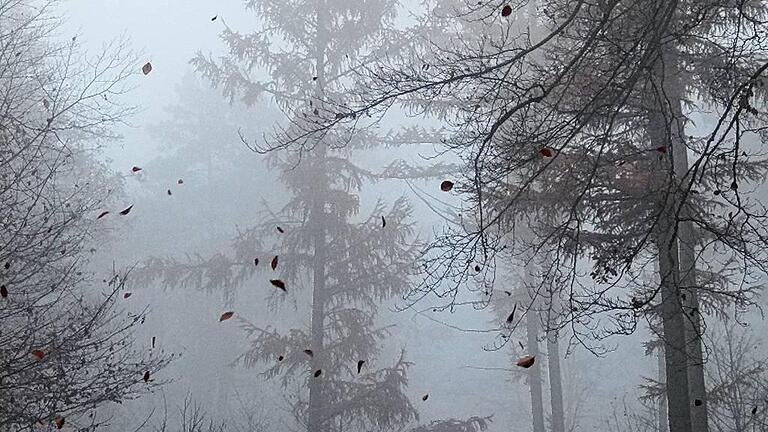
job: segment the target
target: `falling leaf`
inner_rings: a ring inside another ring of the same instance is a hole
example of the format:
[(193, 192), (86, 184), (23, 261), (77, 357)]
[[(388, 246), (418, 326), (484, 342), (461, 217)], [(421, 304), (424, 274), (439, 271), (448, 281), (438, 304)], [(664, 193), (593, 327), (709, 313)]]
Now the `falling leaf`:
[(132, 204), (131, 206), (130, 206), (119, 212), (120, 215), (125, 215), (129, 214), (133, 206)]
[(48, 100), (47, 99), (43, 99), (43, 104), (46, 109), (50, 107), (50, 104)]
[(525, 368), (529, 368), (534, 365), (535, 361), (535, 356), (530, 355), (526, 355), (518, 359), (516, 364), (520, 367)]
[(315, 378), (319, 377), (322, 373), (322, 371), (323, 370), (319, 369), (314, 372), (314, 376)]
[(357, 371), (358, 375), (360, 373), (363, 366), (365, 362), (365, 360), (359, 360), (357, 363)]
[(513, 294), (509, 291), (505, 290), (504, 293), (509, 296), (510, 296)]
[(125, 294), (124, 292), (123, 298), (126, 299), (127, 299), (132, 296), (132, 293), (130, 292), (126, 292)]
[(254, 266), (258, 266), (259, 262), (259, 259), (258, 258), (254, 258)]
[(512, 11), (512, 7), (509, 5), (505, 5), (502, 9), (501, 13), (502, 17), (507, 17), (511, 15)]
[(278, 265), (278, 261), (279, 259), (277, 255), (271, 260), (271, 266), (272, 270), (276, 270), (276, 269)]
[(233, 311), (229, 311), (224, 313), (220, 316), (219, 322), (221, 322), (230, 319), (234, 314), (234, 312)]
[(217, 19), (217, 15), (213, 17), (212, 16), (211, 21), (215, 21)]
[(513, 309), (509, 316), (507, 317), (506, 322), (508, 323), (512, 323), (514, 320), (515, 315), (517, 306), (517, 304), (516, 303), (513, 307)]
[(758, 407), (756, 406), (751, 410), (751, 414), (754, 415), (757, 413)]
[(108, 211), (104, 211), (102, 212), (98, 215), (96, 219), (97, 219), (97, 220), (102, 218), (111, 212)]
[(313, 351), (310, 349), (305, 349), (303, 352), (310, 357), (313, 357)]
[(178, 179), (177, 181), (177, 185), (178, 184), (180, 185), (184, 183), (183, 179)]
[(429, 394), (424, 394), (426, 395), (422, 396), (422, 401), (426, 401), (429, 397)]
[(146, 371), (143, 376), (143, 378), (144, 382), (148, 382), (150, 378), (150, 371)]
[(738, 185), (736, 181), (733, 181), (730, 186), (731, 189), (735, 191), (738, 190)]
[(666, 153), (667, 151), (667, 147), (665, 146), (659, 146), (654, 150), (660, 153)]
[(524, 350), (525, 349), (523, 345), (519, 340), (518, 342), (519, 347), (520, 345), (521, 350)]
[(282, 234), (283, 233), (284, 233), (283, 227), (282, 229), (280, 226), (277, 226), (276, 228), (278, 232)]
[(277, 279), (273, 279), (269, 281), (272, 285), (286, 292), (287, 292), (286, 286), (284, 282), (281, 280)]
[(697, 406), (701, 406), (703, 403), (704, 402), (700, 399), (694, 399), (694, 405)]
[(133, 166), (131, 169), (131, 171), (135, 173), (136, 172), (138, 172), (142, 170), (142, 168), (137, 166)]
[(142, 71), (144, 75), (148, 75), (152, 70), (152, 66), (151, 63), (147, 62), (142, 68)]
[(8, 270), (9, 269), (11, 264), (9, 263), (11, 262), (6, 262), (4, 265), (5, 270)]
[(172, 195), (172, 191), (169, 189), (167, 189), (167, 195), (171, 196)]
[(481, 270), (481, 266), (479, 265), (475, 265), (474, 269), (476, 272), (480, 272)]
[(281, 356), (278, 356), (278, 361), (282, 361), (284, 360), (284, 356), (283, 355), (279, 355)]
[(152, 348), (155, 348), (156, 342), (156, 338), (154, 335), (151, 340), (151, 344)]
[(41, 360), (44, 358), (45, 354), (43, 351), (39, 350), (35, 350), (31, 351), (32, 356), (33, 356), (39, 360)]
[(553, 156), (553, 151), (549, 148), (545, 147), (541, 149), (540, 148), (539, 153), (543, 156), (549, 158)]
[(382, 228), (386, 227), (386, 220), (384, 216), (382, 214), (381, 218), (382, 224)]
[(2, 284), (4, 285), (0, 285), (0, 296), (3, 298), (7, 298), (8, 296), (8, 291), (6, 285)]
[(62, 429), (65, 423), (65, 419), (63, 416), (59, 415), (57, 415), (54, 419), (55, 425), (57, 429)]
[(441, 183), (440, 188), (443, 192), (447, 192), (451, 191), (454, 185), (454, 183), (448, 180), (446, 180)]

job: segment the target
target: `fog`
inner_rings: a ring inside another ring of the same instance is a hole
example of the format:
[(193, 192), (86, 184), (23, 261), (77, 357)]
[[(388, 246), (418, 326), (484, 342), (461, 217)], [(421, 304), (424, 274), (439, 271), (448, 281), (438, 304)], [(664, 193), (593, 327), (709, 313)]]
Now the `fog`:
[[(65, 169), (56, 185), (86, 182), (67, 254), (55, 244), (25, 256), (39, 234), (18, 234), (34, 223), (17, 208), (28, 208), (14, 185), (1, 198), (6, 209), (0, 261), (8, 262), (2, 281), (10, 287), (3, 307), (5, 337), (25, 341), (0, 351), (4, 365), (26, 363), (0, 380), (0, 405), (19, 406), (0, 415), (0, 430), (48, 429), (142, 431), (768, 431), (765, 325), (763, 315), (766, 3), (759, 0), (723, 26), (735, 26), (754, 17), (753, 39), (690, 25), (740, 61), (713, 60), (706, 48), (679, 48), (687, 72), (679, 80), (630, 49), (610, 51), (648, 35), (643, 26), (672, 14), (670, 28), (652, 28), (661, 35), (692, 23), (685, 1), (667, 11), (664, 1), (637, 2), (654, 11), (649, 17), (633, 1), (64, 0), (51, 3), (46, 16), (61, 20), (40, 46), (78, 46), (77, 58), (63, 62), (66, 50), (43, 53), (38, 62), (57, 70), (71, 63), (85, 79), (100, 67), (92, 59), (102, 53), (127, 72), (114, 79), (109, 71), (81, 95), (85, 107), (55, 140), (88, 163)], [(124, 324), (63, 335), (101, 312), (78, 312), (83, 297), (127, 323), (117, 339), (106, 336), (93, 352), (110, 347), (92, 364), (88, 346), (66, 351), (50, 340), (90, 340)], [(42, 7), (37, 0), (5, 1), (0, 26), (11, 36), (26, 32), (16, 28), (17, 9)], [(72, 303), (49, 321), (31, 318), (42, 300), (72, 292)], [(672, 109), (648, 101), (659, 73), (676, 94)], [(125, 108), (102, 131), (81, 125), (115, 107)], [(63, 381), (94, 371), (90, 376), (125, 377), (102, 385), (86, 377), (71, 395)], [(8, 94), (17, 86), (11, 65), (0, 74)], [(57, 98), (41, 96), (56, 123)], [(685, 396), (664, 384), (685, 377)], [(735, 9), (729, 2), (712, 1), (709, 12)], [(42, 199), (63, 212), (72, 200)], [(615, 166), (642, 173), (625, 182)], [(746, 87), (755, 95), (751, 102), (734, 102)], [(3, 58), (18, 49), (4, 41)], [(40, 217), (42, 228), (59, 213)], [(28, 91), (37, 107), (37, 83)], [(53, 394), (38, 402), (29, 393)], [(16, 162), (3, 155), (3, 170)]]

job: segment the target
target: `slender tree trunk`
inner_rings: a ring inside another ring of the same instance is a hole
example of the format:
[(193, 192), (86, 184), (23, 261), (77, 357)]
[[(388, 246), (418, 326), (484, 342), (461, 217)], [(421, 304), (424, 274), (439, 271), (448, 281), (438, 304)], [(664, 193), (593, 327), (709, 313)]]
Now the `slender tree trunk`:
[[(327, 181), (325, 170), (326, 147), (324, 143), (318, 143), (313, 151), (313, 157), (314, 185), (316, 189), (311, 207), (311, 225), (314, 251), (313, 262), (312, 312), (310, 333), (312, 350), (314, 354), (310, 362), (311, 366), (309, 382), (309, 400), (307, 428), (308, 432), (326, 432), (330, 430), (329, 425), (324, 413), (322, 380), (311, 377), (315, 371), (323, 369), (324, 361), (326, 357), (324, 350), (324, 335), (327, 253), (325, 211)], [(316, 58), (317, 92), (316, 97), (318, 102), (323, 101), (326, 83), (325, 68), (325, 53), (327, 45), (327, 31), (326, 26), (328, 22), (327, 11), (324, 2), (318, 2), (317, 15)]]
[(540, 359), (540, 353), (537, 339), (539, 331), (539, 326), (538, 317), (532, 307), (526, 315), (527, 342), (529, 354), (535, 356), (536, 359), (533, 366), (528, 369), (529, 373), (529, 386), (531, 398), (531, 404), (533, 428), (533, 432), (545, 432), (541, 376)]
[[(667, 403), (666, 392), (664, 392), (659, 396), (658, 407), (658, 432), (669, 432)], [(665, 382), (665, 356), (663, 347), (659, 347), (657, 351), (658, 369), (658, 382), (664, 384)]]
[(548, 369), (549, 375), (550, 387), (551, 407), (552, 413), (551, 428), (552, 432), (565, 432), (565, 424), (563, 402), (562, 381), (561, 372), (558, 331), (549, 331), (547, 339)]

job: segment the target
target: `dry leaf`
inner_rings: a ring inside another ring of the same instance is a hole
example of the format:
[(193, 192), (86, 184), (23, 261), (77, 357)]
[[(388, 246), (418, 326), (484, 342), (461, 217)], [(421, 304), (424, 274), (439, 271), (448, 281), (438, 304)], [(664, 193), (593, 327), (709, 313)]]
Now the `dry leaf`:
[(429, 397), (429, 394), (424, 394), (426, 395), (422, 396), (422, 401), (426, 401)]
[(284, 233), (283, 227), (282, 229), (280, 226), (277, 226), (276, 228), (278, 232), (282, 234), (283, 233)]
[(133, 171), (134, 173), (142, 170), (143, 169), (137, 166), (133, 166), (131, 169), (132, 173)]
[(258, 266), (259, 262), (259, 259), (258, 258), (254, 258), (254, 266)]
[(130, 206), (119, 212), (120, 215), (125, 215), (129, 214), (132, 209), (133, 205)]
[(513, 11), (511, 6), (509, 5), (505, 5), (502, 9), (501, 13), (502, 17), (507, 17), (511, 15), (512, 11)]
[(124, 292), (123, 298), (126, 299), (132, 296), (132, 293), (130, 292), (126, 292), (125, 294)]
[(323, 370), (319, 369), (314, 372), (314, 376), (315, 378), (319, 377), (322, 373), (322, 371)]
[(156, 337), (154, 335), (151, 340), (151, 344), (152, 348), (155, 348), (156, 341)]
[(146, 371), (143, 376), (143, 378), (144, 382), (148, 382), (150, 378), (150, 371)]
[(454, 186), (454, 183), (448, 180), (446, 180), (441, 183), (440, 188), (443, 192), (447, 192), (451, 191)]
[(34, 350), (30, 352), (33, 356), (39, 360), (41, 360), (44, 358), (45, 354), (42, 350)]
[(234, 312), (232, 311), (227, 311), (229, 312), (224, 312), (220, 317), (219, 322), (221, 322), (229, 319), (233, 317), (234, 316)]
[(54, 419), (55, 425), (57, 429), (62, 429), (65, 423), (65, 419), (63, 416), (59, 415), (57, 415)]
[(215, 16), (211, 18), (211, 21), (215, 21), (217, 18), (217, 16)]
[(109, 211), (104, 211), (102, 212), (98, 215), (96, 219), (100, 219), (110, 213)]
[(167, 195), (171, 196), (172, 195), (172, 191), (169, 189), (167, 189)]
[(305, 349), (303, 352), (310, 357), (313, 357), (313, 351), (310, 349)]
[(279, 259), (277, 255), (271, 260), (271, 266), (272, 270), (276, 270), (276, 269), (278, 265), (278, 261)]
[(382, 228), (386, 227), (386, 220), (384, 216), (382, 214), (381, 218), (382, 224)]
[(365, 360), (359, 360), (357, 363), (357, 371), (358, 375), (360, 373), (363, 366), (365, 362)]
[(525, 368), (529, 368), (534, 365), (535, 361), (535, 356), (530, 355), (526, 355), (518, 359), (516, 364), (520, 367)]
[(666, 153), (667, 151), (667, 147), (665, 146), (660, 146), (655, 149), (655, 150), (660, 153)]
[(178, 179), (177, 181), (177, 185), (178, 184), (180, 185), (184, 183), (183, 179)]
[(287, 292), (287, 289), (285, 283), (281, 280), (277, 279), (273, 279), (269, 281), (272, 285), (286, 292)]
[(509, 316), (507, 317), (506, 322), (509, 323), (513, 323), (517, 306), (517, 304), (516, 303), (513, 307), (513, 309)]
[(147, 62), (142, 68), (142, 71), (144, 75), (148, 75), (152, 70), (152, 66), (151, 63)]
[(281, 356), (278, 356), (278, 361), (282, 361), (284, 360), (284, 356), (283, 355), (279, 355)]
[(4, 285), (0, 285), (0, 296), (3, 298), (7, 298), (8, 296), (8, 291), (6, 285), (2, 284)]
[(546, 147), (541, 149), (539, 151), (542, 156), (549, 158), (553, 156), (553, 151), (549, 148)]

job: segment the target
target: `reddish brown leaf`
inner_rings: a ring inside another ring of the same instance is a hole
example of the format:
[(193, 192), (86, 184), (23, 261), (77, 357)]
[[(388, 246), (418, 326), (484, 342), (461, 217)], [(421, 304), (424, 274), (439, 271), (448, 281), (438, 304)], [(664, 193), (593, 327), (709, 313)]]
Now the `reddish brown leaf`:
[(55, 425), (57, 429), (62, 429), (65, 423), (65, 419), (63, 416), (59, 415), (57, 415), (54, 419)]
[(526, 355), (518, 359), (516, 364), (520, 367), (525, 368), (529, 368), (534, 365), (535, 361), (535, 356), (530, 355)]
[(511, 6), (509, 5), (505, 5), (502, 9), (501, 13), (502, 17), (507, 17), (511, 15), (512, 11), (513, 11)]
[(363, 366), (365, 362), (365, 360), (359, 360), (357, 363), (357, 371), (358, 375), (360, 373)]
[(539, 150), (539, 151), (541, 155), (548, 158), (553, 156), (553, 151), (549, 148), (545, 147)]
[(319, 377), (322, 373), (322, 371), (323, 370), (319, 369), (314, 372), (314, 376), (315, 378)]
[(229, 312), (224, 312), (220, 317), (219, 321), (221, 322), (229, 319), (233, 317), (234, 316), (234, 312), (232, 311), (227, 311)]
[(310, 357), (313, 357), (313, 351), (310, 349), (305, 349), (303, 352)]
[(454, 183), (448, 180), (446, 180), (441, 183), (440, 188), (443, 192), (447, 192), (451, 191), (454, 186)]
[(32, 351), (31, 352), (32, 356), (33, 356), (39, 360), (41, 360), (45, 357), (45, 353), (41, 350), (34, 350)]
[(96, 219), (97, 219), (97, 220), (102, 218), (111, 212), (108, 211), (104, 211), (102, 212), (98, 215)]
[(8, 291), (6, 285), (2, 284), (4, 285), (0, 285), (0, 297), (5, 298), (9, 297), (8, 296)]
[(135, 172), (134, 173), (142, 170), (143, 169), (137, 166), (133, 166), (131, 170), (133, 171), (131, 172)]
[(150, 378), (150, 371), (146, 371), (143, 376), (143, 378), (144, 382), (148, 382)]
[(130, 292), (126, 292), (125, 294), (124, 292), (123, 298), (126, 299), (132, 296), (132, 293)]
[(287, 292), (287, 289), (285, 283), (281, 280), (277, 279), (273, 279), (269, 281), (272, 285), (286, 292)]
[(660, 146), (655, 149), (655, 150), (660, 153), (666, 153), (667, 151), (667, 147), (665, 146)]
[(147, 62), (142, 68), (142, 71), (144, 75), (148, 75), (152, 70), (152, 66), (151, 63)]
[(120, 215), (125, 215), (129, 214), (132, 209), (133, 205), (130, 206), (119, 212)]
[(426, 401), (429, 397), (429, 394), (424, 394), (426, 395), (422, 396), (422, 401)]
[(276, 269), (278, 265), (278, 261), (279, 259), (277, 255), (271, 260), (271, 266), (272, 270), (276, 270)]

